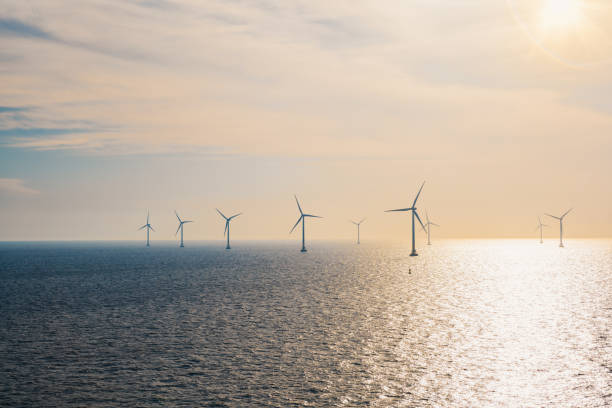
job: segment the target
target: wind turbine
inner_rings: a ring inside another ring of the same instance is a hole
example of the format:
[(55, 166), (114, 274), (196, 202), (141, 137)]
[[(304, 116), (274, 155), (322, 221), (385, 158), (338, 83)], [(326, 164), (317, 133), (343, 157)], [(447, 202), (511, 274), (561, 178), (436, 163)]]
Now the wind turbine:
[(227, 234), (227, 243), (226, 248), (227, 250), (231, 249), (230, 244), (230, 221), (236, 217), (242, 214), (242, 213), (237, 214), (230, 217), (229, 218), (224, 215), (219, 209), (216, 209), (219, 214), (226, 220), (224, 234), (225, 237)]
[(423, 182), (413, 202), (412, 207), (399, 209), (388, 210), (384, 212), (399, 212), (412, 211), (412, 251), (410, 256), (418, 256), (415, 247), (415, 217), (421, 225), (424, 231), (425, 228), (417, 212), (416, 204), (421, 192), (425, 182)]
[(148, 247), (150, 246), (149, 241), (149, 230), (155, 231), (149, 222), (149, 212), (147, 212), (147, 219), (146, 224), (139, 228), (139, 230), (145, 229), (146, 228), (147, 233), (147, 237), (146, 246)]
[(539, 228), (540, 232), (540, 242), (542, 245), (543, 241), (543, 227), (548, 227), (548, 225), (546, 225), (541, 222), (541, 219), (538, 215), (538, 221), (539, 223), (537, 227), (536, 228), (536, 232)]
[(430, 221), (427, 211), (426, 212), (426, 220), (427, 222), (425, 224), (427, 235), (428, 245), (431, 245), (430, 236), (430, 226), (435, 226), (440, 227), (439, 225)]
[(352, 223), (357, 226), (357, 244), (360, 244), (360, 224), (364, 222), (367, 219), (365, 218), (358, 222), (355, 222), (351, 220), (351, 224)]
[(571, 208), (559, 217), (554, 216), (549, 214), (545, 214), (548, 216), (556, 219), (559, 220), (560, 226), (560, 247), (564, 247), (563, 242), (563, 220), (566, 215), (571, 211), (572, 211), (572, 208)]
[(302, 247), (301, 252), (307, 252), (305, 245), (305, 219), (306, 217), (317, 218), (324, 218), (319, 216), (308, 214), (303, 213), (301, 207), (297, 198), (297, 196), (294, 196), (299, 210), (300, 212), (300, 216), (296, 223), (291, 230), (290, 235), (300, 222), (301, 220), (302, 224)]
[(181, 237), (180, 247), (182, 248), (184, 247), (183, 236), (183, 228), (184, 224), (194, 222), (189, 220), (182, 221), (175, 209), (175, 214), (179, 222), (179, 226), (175, 234), (176, 235), (179, 231), (180, 229)]

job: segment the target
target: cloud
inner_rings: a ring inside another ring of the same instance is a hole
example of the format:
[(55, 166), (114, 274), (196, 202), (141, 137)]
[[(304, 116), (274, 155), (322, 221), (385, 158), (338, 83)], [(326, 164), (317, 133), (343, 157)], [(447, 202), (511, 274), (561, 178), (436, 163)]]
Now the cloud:
[(108, 46), (94, 42), (94, 40), (90, 41), (84, 41), (77, 39), (53, 34), (35, 25), (15, 19), (0, 18), (0, 37), (5, 36), (12, 36), (30, 39), (36, 39), (51, 42), (56, 44), (75, 48), (116, 58), (127, 59), (151, 59), (151, 56), (141, 52), (136, 48), (129, 48), (123, 47), (121, 43)]
[(31, 195), (35, 195), (40, 193), (39, 191), (31, 188), (24, 185), (24, 180), (12, 178), (0, 178), (0, 192), (10, 194)]
[(28, 110), (26, 109), (28, 108), (20, 107), (14, 107), (0, 106), (0, 114), (4, 113), (21, 112)]
[(52, 40), (54, 37), (50, 34), (39, 28), (33, 25), (25, 23), (16, 19), (4, 18), (0, 18), (0, 34), (4, 34), (15, 35), (19, 36)]
[(38, 150), (64, 150), (69, 149), (74, 150), (78, 149), (92, 151), (99, 151), (116, 144), (119, 139), (114, 135), (112, 131), (92, 128), (23, 128), (14, 128), (0, 129), (0, 144), (6, 147), (23, 148)]
[[(485, 141), (511, 139), (510, 130), (541, 140), (566, 131), (566, 117), (587, 121), (592, 117), (586, 112), (604, 101), (608, 74), (569, 70), (537, 54), (502, 2), (398, 1), (371, 4), (340, 0), (333, 2), (319, 0), (286, 2), (256, 1), (144, 1), (72, 2), (59, 8), (59, 2), (34, 0), (30, 6), (15, 1), (0, 20), (0, 49), (16, 58), (2, 65), (1, 76), (3, 105), (33, 107), (26, 110), (0, 109), (0, 137), (14, 147), (29, 149), (66, 149), (101, 152), (206, 150), (210, 147), (251, 155), (328, 156), (410, 155), (416, 134), (425, 148), (441, 144), (443, 150), (472, 157), (470, 146)], [(610, 123), (598, 116), (596, 131), (606, 133)], [(61, 11), (70, 6), (70, 15)]]
[(74, 129), (70, 128), (66, 129), (56, 128), (11, 128), (9, 129), (0, 129), (0, 138), (22, 138), (45, 137), (63, 135), (79, 133), (84, 133), (91, 132), (91, 130), (85, 129)]

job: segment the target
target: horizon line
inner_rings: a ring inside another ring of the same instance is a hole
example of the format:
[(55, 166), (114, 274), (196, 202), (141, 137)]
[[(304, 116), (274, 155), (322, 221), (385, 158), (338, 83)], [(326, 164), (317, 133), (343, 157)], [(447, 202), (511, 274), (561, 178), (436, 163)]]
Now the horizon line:
[[(142, 242), (142, 240), (136, 239), (27, 239), (23, 240), (0, 240), (0, 243), (20, 243), (53, 242)], [(435, 241), (470, 240), (537, 240), (540, 238), (527, 236), (523, 237), (455, 237), (439, 238)], [(247, 242), (251, 241), (266, 242), (294, 242), (294, 240), (288, 239), (278, 239), (266, 238), (262, 239), (252, 238), (235, 239), (234, 242)], [(310, 240), (313, 242), (327, 242), (331, 241), (342, 242), (353, 242), (353, 238), (320, 238)], [(612, 236), (590, 237), (582, 236), (584, 237), (568, 237), (563, 239), (576, 240), (612, 240)], [(370, 238), (365, 242), (397, 242), (399, 243), (410, 242), (409, 238), (399, 240)], [(218, 239), (191, 239), (186, 242), (215, 242), (226, 241), (223, 239)], [(174, 243), (180, 240), (164, 239), (159, 239), (151, 242), (170, 242)], [(548, 237), (549, 240), (555, 240), (555, 237)]]

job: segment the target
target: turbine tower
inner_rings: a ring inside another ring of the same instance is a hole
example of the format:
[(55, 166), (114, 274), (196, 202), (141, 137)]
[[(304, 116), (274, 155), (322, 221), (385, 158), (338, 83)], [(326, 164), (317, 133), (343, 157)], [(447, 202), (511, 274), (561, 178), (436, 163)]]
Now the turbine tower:
[(231, 249), (230, 244), (230, 221), (236, 217), (237, 217), (243, 213), (236, 214), (228, 218), (218, 209), (216, 209), (219, 214), (224, 218), (226, 222), (225, 225), (224, 236), (227, 236), (227, 241), (226, 248), (227, 250)]
[(411, 207), (407, 208), (397, 209), (384, 211), (387, 212), (401, 212), (412, 211), (412, 251), (410, 256), (418, 256), (415, 247), (415, 217), (421, 225), (424, 231), (425, 228), (417, 212), (416, 204), (425, 183), (424, 181), (417, 194)]
[(430, 226), (435, 226), (440, 227), (439, 225), (430, 221), (427, 211), (426, 212), (426, 221), (425, 225), (427, 234), (428, 245), (431, 245), (430, 236)]
[(546, 225), (541, 222), (541, 219), (538, 215), (538, 221), (539, 223), (537, 227), (536, 228), (536, 232), (539, 228), (540, 232), (540, 242), (542, 245), (543, 241), (543, 229), (544, 227), (548, 227), (548, 225)]
[(181, 234), (180, 237), (181, 241), (180, 242), (180, 247), (182, 248), (184, 247), (183, 234), (183, 228), (184, 224), (194, 222), (189, 220), (182, 221), (175, 209), (175, 214), (179, 222), (179, 226), (175, 234), (176, 235), (179, 231), (179, 229)]
[(314, 215), (309, 214), (305, 214), (302, 210), (296, 195), (295, 197), (294, 195), (300, 214), (300, 216), (296, 223), (291, 230), (290, 235), (300, 222), (301, 220), (302, 224), (302, 247), (301, 252), (307, 252), (305, 245), (305, 219), (306, 217), (317, 218), (322, 218), (322, 217)]
[(364, 222), (367, 219), (365, 218), (358, 222), (355, 222), (351, 220), (351, 224), (352, 223), (357, 226), (357, 244), (360, 244), (360, 224)]
[(564, 247), (563, 242), (563, 220), (566, 215), (571, 211), (572, 211), (572, 208), (571, 208), (559, 217), (548, 214), (545, 214), (548, 216), (556, 219), (559, 220), (560, 228), (560, 247)]
[(147, 234), (146, 245), (148, 247), (150, 246), (149, 241), (149, 231), (151, 230), (155, 232), (155, 231), (149, 222), (149, 212), (147, 212), (147, 217), (146, 224), (139, 228), (139, 230), (146, 229)]

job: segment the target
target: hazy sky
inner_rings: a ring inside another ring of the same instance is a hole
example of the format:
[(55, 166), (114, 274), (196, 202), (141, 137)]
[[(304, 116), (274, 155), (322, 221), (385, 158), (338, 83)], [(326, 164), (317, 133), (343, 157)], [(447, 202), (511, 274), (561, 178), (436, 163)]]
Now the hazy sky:
[[(437, 237), (536, 237), (537, 216), (544, 212), (561, 213), (573, 206), (566, 225), (567, 237), (607, 237), (612, 235), (612, 97), (612, 5), (603, 0), (463, 0), (368, 1), (168, 0), (118, 1), (0, 0), (0, 240), (73, 239), (143, 239), (145, 233), (138, 231), (150, 209), (155, 239), (173, 239), (177, 225), (173, 210), (196, 222), (185, 227), (185, 239), (222, 239), (224, 224), (215, 207), (227, 213), (245, 212), (232, 226), (233, 239), (296, 239), (287, 234), (299, 215), (292, 196), (297, 193), (307, 211), (326, 217), (307, 224), (310, 238), (352, 238), (355, 231), (347, 219), (368, 217), (362, 228), (362, 239), (408, 239), (410, 217), (406, 214), (384, 214), (385, 209), (409, 206), (422, 180), (427, 180), (419, 207), (441, 225)], [(557, 223), (547, 219), (549, 237), (558, 235)]]

